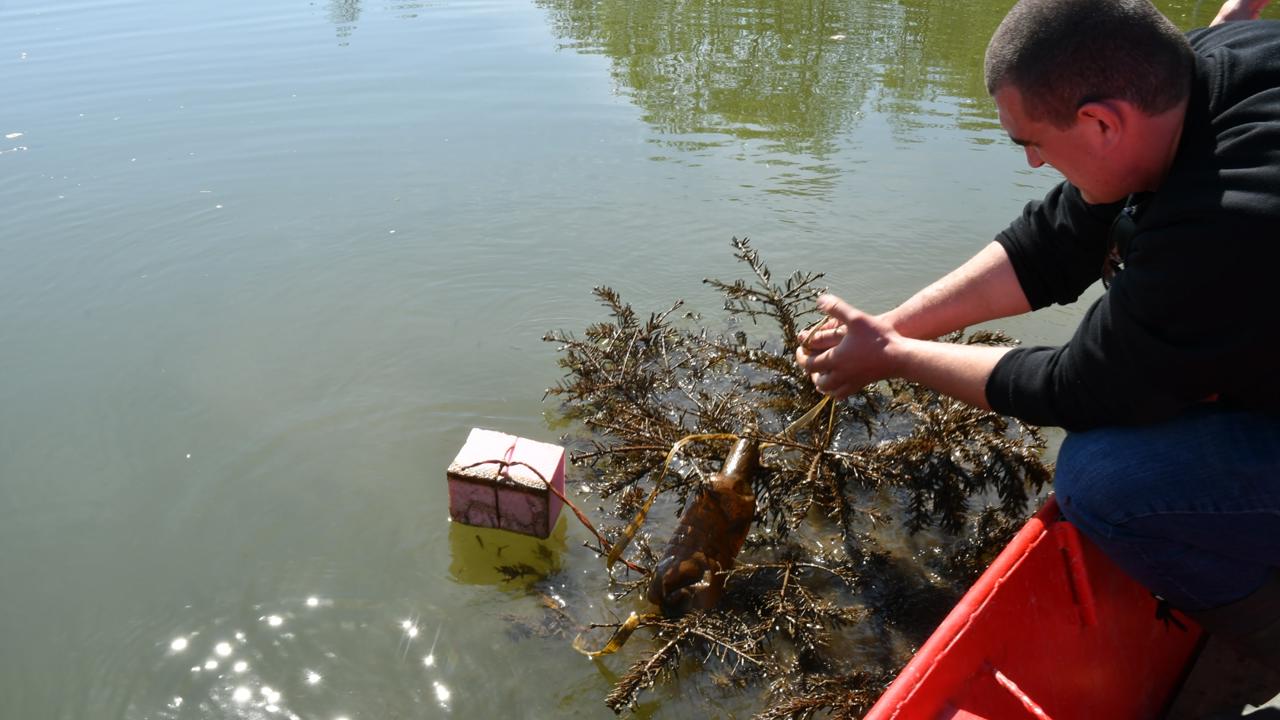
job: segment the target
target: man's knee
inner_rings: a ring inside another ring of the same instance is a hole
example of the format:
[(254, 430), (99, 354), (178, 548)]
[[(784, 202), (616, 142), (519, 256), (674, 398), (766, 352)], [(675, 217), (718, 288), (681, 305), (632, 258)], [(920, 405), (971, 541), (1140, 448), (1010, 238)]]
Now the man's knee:
[(1127, 474), (1113, 433), (1105, 429), (1069, 434), (1060, 448), (1055, 470), (1054, 489), (1063, 513), (1075, 524), (1090, 527), (1121, 522), (1124, 515), (1123, 490)]

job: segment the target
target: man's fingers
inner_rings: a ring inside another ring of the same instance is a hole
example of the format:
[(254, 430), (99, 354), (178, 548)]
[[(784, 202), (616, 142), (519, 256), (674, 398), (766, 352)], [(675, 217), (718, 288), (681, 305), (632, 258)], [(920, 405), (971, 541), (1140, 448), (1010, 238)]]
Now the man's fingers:
[(837, 330), (841, 327), (838, 321), (828, 317), (806, 329), (799, 333), (799, 338), (800, 344), (806, 347), (811, 347), (816, 342), (820, 342), (829, 337), (832, 332)]
[(842, 400), (844, 399), (861, 387), (855, 387), (850, 384), (841, 382), (833, 376), (821, 373), (812, 373), (810, 377), (813, 381), (816, 390), (837, 400)]
[(854, 322), (861, 318), (863, 314), (837, 296), (830, 294), (824, 294), (817, 299), (817, 308), (830, 317), (846, 324)]
[(807, 371), (811, 373), (826, 373), (837, 367), (839, 364), (834, 358), (834, 352), (830, 350), (819, 351), (813, 351), (806, 353), (801, 365)]
[(834, 395), (833, 391), (839, 388), (840, 384), (831, 376), (824, 373), (815, 373), (810, 375), (816, 390), (825, 395)]
[(833, 320), (828, 320), (834, 327), (817, 329), (810, 333), (803, 343), (804, 347), (811, 351), (822, 351), (838, 345), (843, 339), (846, 333), (844, 326)]
[[(820, 356), (829, 357), (832, 349), (837, 347), (843, 340), (846, 334), (846, 329), (841, 325), (837, 324), (831, 329), (824, 329), (814, 333), (810, 342), (803, 343), (796, 349), (795, 354), (796, 361), (799, 366), (807, 371), (813, 371), (819, 369), (813, 366), (815, 359)], [(827, 369), (826, 363), (821, 369)]]

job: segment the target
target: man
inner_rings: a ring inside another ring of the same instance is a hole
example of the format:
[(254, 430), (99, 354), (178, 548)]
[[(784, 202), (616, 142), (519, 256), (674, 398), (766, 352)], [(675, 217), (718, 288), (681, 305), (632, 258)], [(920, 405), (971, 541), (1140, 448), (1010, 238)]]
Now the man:
[[(1229, 0), (1210, 28), (1183, 35), (1146, 0), (1020, 0), (997, 29), (985, 54), (986, 81), (1005, 129), (1033, 167), (1050, 164), (1066, 178), (967, 263), (887, 313), (873, 317), (828, 294), (818, 301), (828, 318), (796, 356), (820, 392), (842, 398), (881, 378), (904, 377), (980, 407), (1070, 430), (1059, 454), (1055, 486), (1065, 516), (1151, 590), (1280, 669), (1280, 351), (1280, 303), (1272, 298), (1280, 267), (1280, 22), (1226, 22), (1256, 17), (1265, 1)], [(928, 340), (973, 324), (1073, 300), (1100, 278), (1109, 288), (1087, 311), (1074, 337), (1063, 347), (998, 348), (948, 344)]]

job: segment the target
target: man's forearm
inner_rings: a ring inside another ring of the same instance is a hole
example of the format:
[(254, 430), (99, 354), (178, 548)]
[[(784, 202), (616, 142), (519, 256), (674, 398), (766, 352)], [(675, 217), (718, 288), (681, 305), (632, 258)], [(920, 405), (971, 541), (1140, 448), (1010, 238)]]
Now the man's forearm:
[(900, 337), (886, 349), (902, 378), (925, 385), (939, 392), (986, 410), (991, 408), (986, 396), (987, 382), (996, 364), (1011, 348), (994, 346), (964, 345)]
[(1262, 10), (1271, 0), (1226, 0), (1210, 25), (1215, 26), (1224, 22), (1255, 20), (1259, 18)]
[(958, 268), (914, 295), (901, 305), (881, 316), (899, 333), (908, 338), (931, 339), (978, 323), (1028, 312), (1031, 308), (1006, 252), (998, 243), (992, 242)]

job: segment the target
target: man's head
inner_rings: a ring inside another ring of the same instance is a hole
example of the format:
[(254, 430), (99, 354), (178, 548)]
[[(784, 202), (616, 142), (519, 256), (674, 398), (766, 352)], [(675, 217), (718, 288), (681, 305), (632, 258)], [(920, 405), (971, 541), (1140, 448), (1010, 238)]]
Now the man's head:
[(995, 99), (1001, 123), (1014, 141), (1026, 149), (1028, 162), (1034, 167), (1050, 163), (1079, 188), (1088, 202), (1112, 202), (1134, 192), (1155, 189), (1172, 161), (1181, 129), (1182, 113), (1189, 94), (1193, 58), (1187, 39), (1146, 0), (1020, 0), (1000, 25), (989, 44), (985, 61), (986, 84)]
[(1092, 100), (1125, 100), (1151, 116), (1171, 109), (1187, 96), (1193, 55), (1187, 39), (1147, 0), (1022, 0), (1015, 5), (996, 30), (986, 52), (984, 69), (987, 89), (993, 96), (1005, 86), (1018, 89), (1031, 119), (1048, 122), (1062, 130), (1075, 123), (1078, 107)]

